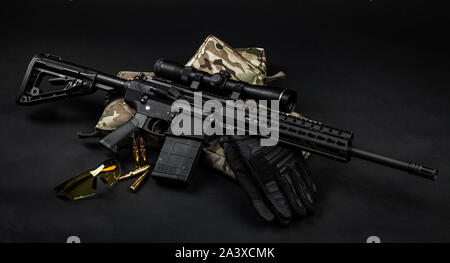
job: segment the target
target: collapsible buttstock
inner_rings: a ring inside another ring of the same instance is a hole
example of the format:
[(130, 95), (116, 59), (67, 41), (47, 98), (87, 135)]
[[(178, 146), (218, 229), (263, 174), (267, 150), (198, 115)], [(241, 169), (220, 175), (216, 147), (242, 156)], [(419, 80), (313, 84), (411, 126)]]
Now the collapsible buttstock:
[(18, 104), (25, 105), (35, 104), (64, 99), (68, 97), (72, 97), (90, 94), (94, 91), (92, 77), (96, 75), (86, 71), (85, 78), (80, 78), (79, 72), (82, 72), (84, 69), (61, 61), (61, 58), (51, 55), (46, 55), (38, 54), (33, 57), (29, 64), (17, 96), (16, 101)]

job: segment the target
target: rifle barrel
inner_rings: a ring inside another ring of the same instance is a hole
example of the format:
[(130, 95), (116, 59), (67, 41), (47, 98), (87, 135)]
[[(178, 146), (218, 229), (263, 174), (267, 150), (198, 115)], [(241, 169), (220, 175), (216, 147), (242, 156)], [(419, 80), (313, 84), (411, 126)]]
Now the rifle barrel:
[(352, 147), (351, 152), (352, 156), (362, 159), (378, 163), (387, 166), (404, 171), (406, 171), (410, 173), (433, 181), (437, 179), (438, 170), (432, 168), (426, 167), (420, 164), (414, 163), (410, 163), (391, 158), (356, 148)]

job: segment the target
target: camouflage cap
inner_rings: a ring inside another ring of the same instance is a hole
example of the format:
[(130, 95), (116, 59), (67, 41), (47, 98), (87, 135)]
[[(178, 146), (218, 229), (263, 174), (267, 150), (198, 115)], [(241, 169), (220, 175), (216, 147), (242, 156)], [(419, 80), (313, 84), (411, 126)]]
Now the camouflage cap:
[(197, 69), (213, 74), (224, 70), (230, 73), (232, 79), (238, 80), (257, 85), (263, 85), (267, 74), (266, 69), (266, 59), (264, 49), (256, 47), (254, 48), (244, 48), (234, 49), (221, 40), (214, 36), (209, 35), (193, 56), (186, 64), (186, 66), (191, 66)]

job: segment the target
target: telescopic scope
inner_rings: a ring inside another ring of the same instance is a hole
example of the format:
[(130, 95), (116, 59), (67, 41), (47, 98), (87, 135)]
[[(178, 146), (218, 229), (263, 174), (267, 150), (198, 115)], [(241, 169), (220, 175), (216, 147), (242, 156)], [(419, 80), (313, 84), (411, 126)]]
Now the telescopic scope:
[(297, 98), (296, 92), (288, 89), (284, 89), (276, 87), (253, 85), (244, 82), (232, 80), (230, 78), (230, 74), (226, 71), (221, 71), (220, 73), (210, 74), (196, 69), (192, 67), (188, 67), (175, 62), (164, 59), (158, 59), (154, 66), (154, 73), (159, 77), (171, 80), (177, 83), (188, 85), (195, 81), (199, 83), (199, 88), (214, 89), (219, 89), (226, 93), (236, 92), (240, 93), (240, 99), (267, 100), (279, 100), (280, 111), (286, 112), (290, 112), (294, 110), (296, 104)]

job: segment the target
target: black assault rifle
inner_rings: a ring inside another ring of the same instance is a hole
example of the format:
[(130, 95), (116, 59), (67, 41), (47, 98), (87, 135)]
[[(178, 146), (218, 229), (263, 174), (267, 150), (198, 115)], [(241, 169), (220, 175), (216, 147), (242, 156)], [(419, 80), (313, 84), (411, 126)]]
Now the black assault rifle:
[[(279, 114), (279, 142), (313, 153), (339, 161), (349, 162), (352, 156), (408, 172), (432, 180), (436, 179), (438, 170), (413, 163), (405, 162), (362, 150), (352, 146), (353, 133), (304, 119), (294, 117), (284, 113), (294, 109), (298, 97), (294, 91), (272, 87), (250, 85), (246, 83), (232, 80), (227, 72), (223, 71), (217, 74), (210, 74), (163, 59), (158, 60), (153, 67), (157, 77), (150, 77), (140, 74), (136, 79), (126, 80), (107, 74), (64, 61), (59, 56), (47, 55), (35, 55), (30, 62), (18, 94), (17, 103), (23, 105), (36, 104), (90, 94), (99, 89), (123, 95), (126, 102), (136, 109), (136, 113), (132, 119), (102, 139), (100, 143), (113, 152), (117, 152), (120, 144), (136, 132), (141, 130), (166, 136), (165, 141), (151, 176), (159, 178), (167, 178), (187, 182), (196, 163), (204, 143), (203, 136), (174, 136), (170, 131), (170, 123), (181, 111), (172, 111), (172, 103), (179, 99), (185, 100), (195, 109), (194, 92), (202, 90), (204, 99), (220, 101), (224, 105), (229, 99), (278, 100), (281, 112), (271, 111), (271, 114)], [(201, 111), (198, 117), (204, 119), (209, 116)], [(246, 114), (243, 121), (250, 122), (249, 118)], [(43, 88), (45, 81), (50, 88)]]

